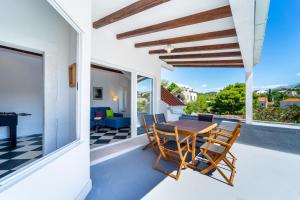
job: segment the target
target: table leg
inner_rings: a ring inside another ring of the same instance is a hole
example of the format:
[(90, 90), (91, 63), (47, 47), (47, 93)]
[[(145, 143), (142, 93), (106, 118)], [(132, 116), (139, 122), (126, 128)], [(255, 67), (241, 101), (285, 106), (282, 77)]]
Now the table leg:
[(196, 147), (196, 136), (193, 135), (192, 140), (192, 164), (195, 165), (195, 161)]
[(10, 133), (11, 145), (12, 147), (16, 147), (16, 142), (17, 144), (16, 139), (16, 126), (10, 126)]

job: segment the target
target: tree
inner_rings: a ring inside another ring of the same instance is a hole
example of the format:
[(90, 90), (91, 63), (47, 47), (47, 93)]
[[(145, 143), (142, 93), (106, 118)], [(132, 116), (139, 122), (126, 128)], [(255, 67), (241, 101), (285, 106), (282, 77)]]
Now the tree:
[(212, 100), (210, 104), (211, 106), (211, 110), (220, 114), (243, 114), (245, 111), (245, 84), (243, 83), (237, 83), (233, 85), (229, 85), (224, 88), (212, 98)]
[(188, 103), (187, 104), (187, 105), (184, 111), (186, 114), (199, 113), (207, 112), (208, 105), (207, 100), (207, 95), (200, 94), (202, 95), (198, 95), (196, 101), (192, 101)]
[(168, 86), (168, 87), (167, 89), (175, 96), (181, 100), (184, 101), (185, 98), (182, 92), (182, 88), (178, 86), (178, 85), (173, 82)]
[(166, 80), (163, 80), (162, 79), (161, 84), (166, 90), (168, 88), (169, 82)]

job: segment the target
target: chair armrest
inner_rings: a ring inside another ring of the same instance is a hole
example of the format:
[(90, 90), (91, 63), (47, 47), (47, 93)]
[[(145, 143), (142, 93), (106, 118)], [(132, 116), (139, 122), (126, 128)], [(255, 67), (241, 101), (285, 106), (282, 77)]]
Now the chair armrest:
[(202, 138), (210, 142), (219, 144), (225, 146), (230, 147), (231, 145), (222, 141), (215, 139), (207, 137)]
[(222, 130), (228, 131), (231, 132), (233, 131), (227, 128), (219, 127), (217, 127), (217, 129)]
[(211, 134), (214, 135), (222, 136), (227, 138), (231, 138), (232, 136), (233, 135), (222, 133), (223, 132), (213, 131), (212, 130)]
[(121, 113), (114, 113), (114, 117), (123, 117), (123, 114)]

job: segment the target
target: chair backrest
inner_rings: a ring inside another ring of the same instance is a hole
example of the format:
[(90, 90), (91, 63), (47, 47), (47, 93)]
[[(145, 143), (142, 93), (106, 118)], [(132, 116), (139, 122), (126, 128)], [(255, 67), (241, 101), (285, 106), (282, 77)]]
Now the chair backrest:
[(166, 121), (164, 113), (159, 113), (161, 114), (155, 114), (156, 122), (159, 123), (166, 123)]
[(151, 131), (152, 131), (152, 126), (156, 123), (154, 115), (143, 115), (143, 119), (144, 125), (145, 128), (147, 133)]
[(239, 136), (240, 135), (241, 123), (239, 122), (238, 121), (234, 129), (231, 134), (231, 136), (229, 140), (226, 142), (230, 145), (230, 149), (231, 148), (233, 144)]
[(183, 156), (180, 144), (180, 140), (178, 132), (177, 127), (169, 124), (155, 124), (153, 127), (154, 133), (156, 140), (156, 141), (161, 152), (162, 156), (166, 158), (166, 152), (167, 154), (170, 150), (174, 152), (174, 149), (168, 149), (167, 147), (163, 146), (163, 142), (165, 139), (173, 141), (175, 141), (177, 146), (178, 154), (181, 157), (179, 158), (183, 158)]
[(213, 115), (209, 114), (199, 114), (198, 116), (198, 120), (201, 121), (212, 122), (213, 120)]
[[(231, 136), (227, 142), (224, 142), (228, 145), (225, 145), (221, 144), (224, 148), (223, 152), (220, 152), (220, 154), (214, 157), (216, 163), (220, 162), (225, 156), (226, 158), (227, 153), (229, 152), (237, 138), (239, 137), (240, 133), (241, 126), (240, 122), (238, 122), (235, 127), (231, 134)], [(209, 148), (210, 145), (214, 145), (216, 143), (214, 142), (208, 141), (204, 151), (206, 152)], [(218, 144), (217, 141), (216, 144)]]
[(221, 132), (228, 134), (232, 134), (232, 133), (239, 124), (239, 122), (229, 121), (224, 120), (219, 124), (218, 128), (222, 128), (222, 131)]

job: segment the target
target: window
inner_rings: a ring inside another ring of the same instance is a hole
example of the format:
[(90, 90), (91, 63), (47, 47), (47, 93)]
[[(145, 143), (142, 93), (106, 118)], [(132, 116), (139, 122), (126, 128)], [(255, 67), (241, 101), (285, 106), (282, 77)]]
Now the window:
[(137, 80), (137, 105), (138, 125), (138, 134), (139, 134), (145, 133), (143, 126), (142, 120), (142, 116), (146, 114), (152, 114), (153, 112), (153, 80), (154, 79), (143, 76), (138, 75)]
[[(76, 88), (77, 54), (77, 33), (61, 15), (59, 15), (47, 1), (38, 1), (14, 2), (8, 1), (3, 3), (0, 9), (0, 18), (4, 16), (10, 19), (10, 24), (0, 22), (0, 26), (3, 28), (1, 38), (3, 48), (0, 49), (0, 125), (0, 141), (1, 147), (6, 146), (4, 154), (0, 158), (0, 178), (5, 179), (15, 174), (33, 162), (39, 162), (41, 158), (71, 143), (77, 139), (76, 126), (76, 108), (77, 92)], [(22, 10), (22, 13), (12, 12), (16, 10)], [(25, 27), (26, 29), (20, 27), (20, 23)], [(38, 18), (44, 19), (37, 22)]]

